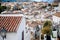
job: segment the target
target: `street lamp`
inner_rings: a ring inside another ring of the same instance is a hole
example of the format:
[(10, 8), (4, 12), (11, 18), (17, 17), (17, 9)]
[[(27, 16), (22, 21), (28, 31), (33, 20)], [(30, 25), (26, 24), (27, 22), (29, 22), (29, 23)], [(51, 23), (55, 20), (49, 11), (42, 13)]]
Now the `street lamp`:
[(3, 27), (1, 31), (0, 32), (1, 36), (3, 40), (6, 39), (6, 32), (7, 32), (5, 28)]

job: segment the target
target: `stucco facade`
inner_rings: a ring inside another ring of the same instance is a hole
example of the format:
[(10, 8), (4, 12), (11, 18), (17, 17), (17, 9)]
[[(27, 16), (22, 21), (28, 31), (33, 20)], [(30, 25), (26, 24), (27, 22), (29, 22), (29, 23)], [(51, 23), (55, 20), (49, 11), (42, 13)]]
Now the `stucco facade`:
[[(11, 14), (13, 15), (9, 14), (11, 15), (7, 14), (6, 15), (4, 14), (5, 15), (1, 14), (0, 16), (22, 16), (22, 17), (20, 24), (18, 25), (17, 32), (7, 32), (6, 35), (6, 39), (4, 40), (22, 40), (22, 32), (23, 32), (25, 28), (25, 23), (26, 25), (25, 21), (26, 22), (24, 17), (23, 16), (24, 15), (15, 14), (17, 15)], [(0, 34), (0, 40), (3, 40), (1, 36)]]
[(54, 16), (53, 17), (53, 22), (58, 23), (59, 25), (60, 21), (60, 17)]

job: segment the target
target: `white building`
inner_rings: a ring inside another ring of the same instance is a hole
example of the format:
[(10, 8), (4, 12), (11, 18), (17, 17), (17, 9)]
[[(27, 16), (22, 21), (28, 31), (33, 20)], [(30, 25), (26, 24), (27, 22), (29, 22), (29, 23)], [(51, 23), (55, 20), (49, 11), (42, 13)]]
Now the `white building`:
[(58, 23), (59, 25), (60, 21), (60, 12), (56, 12), (53, 16), (53, 22)]
[[(0, 21), (1, 19), (0, 24), (1, 22), (0, 26), (0, 30), (1, 30), (3, 26), (7, 31), (6, 35), (6, 39), (4, 40), (22, 40), (22, 37), (25, 38), (22, 36), (22, 32), (24, 32), (25, 23), (25, 19), (22, 15), (18, 14), (0, 14)], [(0, 36), (1, 40), (2, 40), (1, 34)], [(2, 22), (2, 20), (3, 20), (3, 21)], [(24, 33), (23, 34), (24, 36)]]

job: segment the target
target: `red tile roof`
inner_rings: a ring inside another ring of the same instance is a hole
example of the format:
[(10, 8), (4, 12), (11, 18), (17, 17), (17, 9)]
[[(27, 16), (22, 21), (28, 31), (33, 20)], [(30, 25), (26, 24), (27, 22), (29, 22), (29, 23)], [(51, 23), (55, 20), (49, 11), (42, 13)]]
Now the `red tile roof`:
[(60, 17), (60, 12), (57, 12), (53, 15), (59, 17)]
[(0, 30), (1, 30), (3, 26), (7, 31), (8, 32), (16, 32), (18, 27), (18, 25), (21, 21), (21, 18), (23, 17), (19, 16), (15, 17), (17, 16), (0, 16)]

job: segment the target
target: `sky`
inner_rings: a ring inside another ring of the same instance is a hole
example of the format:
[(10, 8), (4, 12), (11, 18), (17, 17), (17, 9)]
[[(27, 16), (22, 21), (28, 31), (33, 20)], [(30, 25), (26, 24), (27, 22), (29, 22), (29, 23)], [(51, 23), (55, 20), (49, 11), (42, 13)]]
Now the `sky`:
[(51, 3), (55, 0), (32, 0), (34, 1), (41, 2), (41, 1)]
[(6, 1), (14, 2), (17, 0), (2, 0), (2, 2), (8, 2)]
[[(55, 0), (30, 0), (33, 1), (41, 2), (41, 1), (50, 3), (54, 1)], [(10, 1), (11, 2), (16, 2), (16, 0), (1, 0), (4, 2)], [(27, 1), (25, 0), (20, 0), (23, 1)]]

